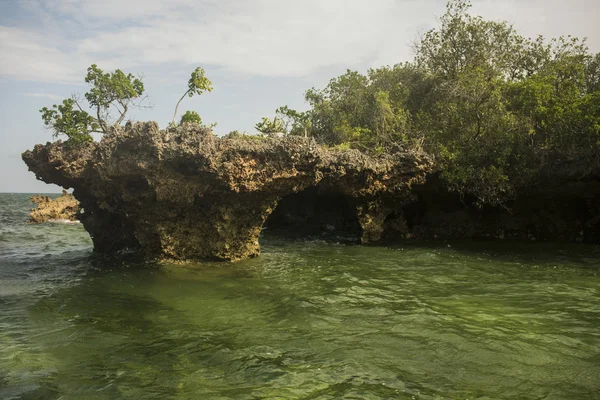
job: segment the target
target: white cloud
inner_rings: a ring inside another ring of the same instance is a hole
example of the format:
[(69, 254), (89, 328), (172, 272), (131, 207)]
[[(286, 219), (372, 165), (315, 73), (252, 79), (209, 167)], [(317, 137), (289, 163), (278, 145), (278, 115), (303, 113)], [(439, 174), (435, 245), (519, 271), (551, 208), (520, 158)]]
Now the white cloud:
[(514, 24), (515, 28), (523, 35), (529, 37), (536, 37), (540, 34), (548, 38), (564, 35), (571, 35), (582, 38), (587, 37), (590, 49), (596, 52), (600, 51), (600, 26), (597, 22), (597, 18), (600, 13), (600, 0), (574, 0), (568, 1), (556, 0), (474, 0), (473, 13), (482, 15), (489, 19), (504, 20)]
[(68, 81), (72, 79), (70, 75), (71, 69), (67, 63), (66, 56), (62, 51), (53, 47), (52, 43), (47, 41), (43, 35), (24, 29), (0, 26), (0, 61), (0, 75), (17, 79), (29, 79), (37, 81), (51, 80), (56, 81)]
[(64, 99), (64, 96), (49, 93), (31, 92), (29, 93), (23, 93), (24, 96), (33, 97), (48, 98), (54, 100), (59, 101)]
[[(49, 2), (43, 0), (39, 0), (38, 4), (46, 7), (55, 12), (88, 22), (92, 19), (129, 20), (137, 20), (155, 17), (167, 17), (175, 13), (184, 11), (188, 7), (192, 7), (200, 2), (193, 0), (105, 0), (101, 1), (81, 0), (56, 0)], [(204, 1), (205, 5), (210, 2)]]
[[(197, 64), (217, 67), (233, 73), (266, 76), (304, 76), (322, 68), (333, 67), (359, 68), (410, 60), (412, 54), (408, 44), (419, 31), (435, 25), (434, 17), (444, 13), (443, 2), (438, 0), (373, 0), (369, 2), (357, 0), (307, 0), (299, 1), (265, 0), (236, 1), (232, 0), (172, 0), (104, 0), (56, 0), (50, 3), (40, 2), (38, 7), (30, 7), (29, 12), (37, 13), (41, 22), (38, 30), (0, 26), (0, 75), (18, 80), (79, 82), (87, 66), (94, 62), (107, 69), (118, 68), (144, 70), (144, 66)], [(474, 0), (474, 11), (488, 18), (509, 20), (527, 35), (541, 33), (550, 36), (566, 33), (590, 37), (590, 46), (597, 51), (600, 46), (600, 37), (594, 16), (600, 13), (599, 2), (592, 0), (574, 0), (568, 3), (556, 0)], [(62, 18), (66, 24), (62, 24), (56, 18)], [(53, 26), (46, 30), (44, 24)]]
[(378, 49), (383, 39), (393, 37), (401, 20), (392, 17), (400, 3), (389, 0), (380, 1), (377, 6), (360, 1), (331, 0), (327, 2), (316, 0), (306, 0), (302, 2), (289, 2), (258, 0), (250, 3), (236, 2), (223, 3), (220, 7), (205, 3), (203, 7), (190, 7), (187, 13), (169, 14), (148, 24), (130, 27), (111, 33), (83, 40), (78, 49), (80, 53), (98, 56), (109, 53), (119, 60), (129, 60), (133, 64), (169, 62), (212, 64), (232, 71), (256, 75), (274, 76), (295, 76), (307, 74), (321, 67), (340, 65), (353, 66), (367, 61), (378, 54)]

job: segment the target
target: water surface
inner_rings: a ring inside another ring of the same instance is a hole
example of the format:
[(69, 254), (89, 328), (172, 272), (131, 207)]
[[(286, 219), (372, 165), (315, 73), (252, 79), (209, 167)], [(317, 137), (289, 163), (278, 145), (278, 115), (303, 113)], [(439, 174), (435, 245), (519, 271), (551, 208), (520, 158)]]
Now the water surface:
[(191, 264), (185, 266), (142, 262), (133, 255), (105, 258), (92, 255), (90, 240), (81, 226), (62, 224), (27, 225), (27, 195), (0, 195), (0, 399), (521, 399), (598, 399), (600, 392), (600, 249), (596, 246), (525, 243), (442, 243), (384, 247), (362, 247), (309, 240), (262, 238), (263, 253), (259, 258), (233, 264)]

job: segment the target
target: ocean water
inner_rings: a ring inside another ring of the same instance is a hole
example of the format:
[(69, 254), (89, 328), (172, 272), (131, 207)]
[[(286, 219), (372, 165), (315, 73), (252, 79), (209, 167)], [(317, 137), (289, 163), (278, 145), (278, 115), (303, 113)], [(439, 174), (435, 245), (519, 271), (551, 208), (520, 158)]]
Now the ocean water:
[(262, 238), (263, 255), (240, 263), (174, 265), (143, 262), (131, 253), (109, 258), (94, 255), (89, 237), (79, 224), (27, 225), (28, 195), (1, 194), (0, 199), (0, 399), (600, 399), (600, 248), (596, 246), (498, 242), (413, 244), (384, 247), (362, 247), (321, 241), (317, 238), (301, 239)]

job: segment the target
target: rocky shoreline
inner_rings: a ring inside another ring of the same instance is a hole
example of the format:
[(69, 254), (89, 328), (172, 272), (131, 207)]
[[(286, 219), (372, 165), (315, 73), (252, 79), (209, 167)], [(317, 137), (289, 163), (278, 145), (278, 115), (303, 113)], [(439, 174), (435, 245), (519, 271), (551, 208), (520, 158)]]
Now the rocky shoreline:
[(341, 151), (317, 145), (314, 140), (295, 136), (280, 138), (262, 138), (246, 136), (217, 137), (208, 129), (195, 125), (159, 130), (157, 123), (149, 122), (114, 129), (98, 141), (71, 148), (61, 141), (37, 146), (23, 154), (23, 159), (38, 179), (72, 189), (83, 210), (78, 218), (92, 237), (96, 251), (110, 253), (126, 248), (139, 249), (146, 257), (180, 260), (236, 260), (257, 256), (260, 251), (258, 239), (263, 227), (292, 230), (308, 228), (354, 232), (360, 243), (372, 243), (380, 240), (500, 238), (600, 242), (600, 172), (588, 170), (583, 176), (575, 164), (563, 163), (533, 186), (525, 189), (506, 207), (478, 207), (474, 200), (449, 192), (437, 177), (434, 160), (426, 154), (407, 151), (371, 156), (352, 150)]

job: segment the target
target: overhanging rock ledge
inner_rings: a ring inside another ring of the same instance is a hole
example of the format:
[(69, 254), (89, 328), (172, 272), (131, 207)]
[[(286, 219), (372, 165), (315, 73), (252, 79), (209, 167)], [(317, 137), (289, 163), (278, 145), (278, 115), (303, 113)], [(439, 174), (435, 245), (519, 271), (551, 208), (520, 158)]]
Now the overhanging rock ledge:
[(37, 146), (23, 153), (22, 158), (39, 180), (72, 189), (83, 210), (79, 218), (92, 237), (95, 250), (101, 252), (114, 252), (127, 248), (140, 249), (147, 257), (183, 260), (238, 260), (258, 255), (260, 251), (258, 240), (263, 224), (283, 196), (313, 187), (347, 197), (356, 210), (362, 230), (361, 239), (363, 243), (375, 241), (381, 238), (385, 217), (391, 212), (386, 204), (397, 204), (411, 197), (411, 187), (424, 181), (426, 174), (431, 171), (432, 161), (424, 154), (402, 151), (373, 158), (354, 150), (342, 151), (323, 148), (310, 139), (293, 137), (262, 139), (245, 136), (217, 137), (208, 129), (193, 124), (160, 131), (156, 122), (129, 124), (124, 128), (114, 128), (99, 141), (71, 148), (60, 141)]

